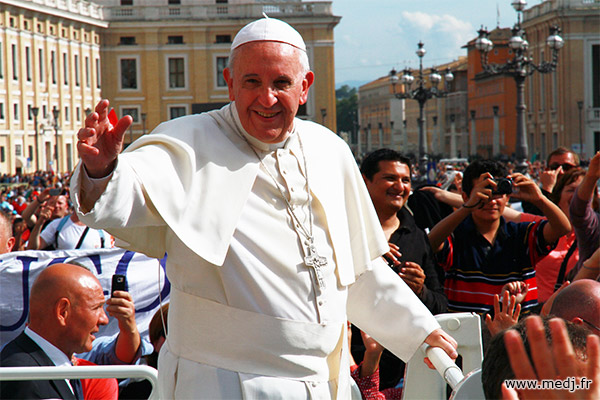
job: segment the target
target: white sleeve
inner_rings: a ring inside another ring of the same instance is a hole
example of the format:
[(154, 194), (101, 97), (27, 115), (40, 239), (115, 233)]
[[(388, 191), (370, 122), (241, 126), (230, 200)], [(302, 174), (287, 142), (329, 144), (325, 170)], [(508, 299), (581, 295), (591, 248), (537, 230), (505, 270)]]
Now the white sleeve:
[(372, 269), (361, 274), (355, 283), (349, 287), (348, 296), (347, 312), (349, 321), (373, 337), (382, 345), (404, 361), (408, 361), (431, 332), (440, 327), (431, 313), (399, 276), (392, 271), (385, 263), (381, 257), (372, 262)]
[(48, 245), (55, 245), (55, 235), (57, 231), (58, 225), (62, 219), (62, 216), (61, 218), (57, 218), (52, 221), (44, 228), (40, 234), (40, 239), (44, 240), (44, 242)]

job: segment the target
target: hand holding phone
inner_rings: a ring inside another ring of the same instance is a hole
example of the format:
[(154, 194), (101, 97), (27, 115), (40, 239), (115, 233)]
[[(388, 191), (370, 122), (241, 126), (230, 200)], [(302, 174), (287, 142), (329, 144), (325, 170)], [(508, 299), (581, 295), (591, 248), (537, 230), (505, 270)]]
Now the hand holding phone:
[(114, 274), (112, 277), (111, 293), (111, 297), (115, 297), (113, 295), (115, 291), (127, 291), (127, 285), (126, 276), (121, 274)]

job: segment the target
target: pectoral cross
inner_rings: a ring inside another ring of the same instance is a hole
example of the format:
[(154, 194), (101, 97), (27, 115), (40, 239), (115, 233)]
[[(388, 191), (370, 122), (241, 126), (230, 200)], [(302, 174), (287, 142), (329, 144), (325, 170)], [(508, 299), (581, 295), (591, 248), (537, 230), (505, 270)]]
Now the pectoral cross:
[(324, 279), (322, 268), (327, 267), (327, 259), (321, 256), (317, 253), (316, 249), (313, 245), (309, 245), (307, 250), (307, 254), (304, 259), (306, 266), (313, 268), (319, 288), (321, 291), (325, 288), (325, 284)]

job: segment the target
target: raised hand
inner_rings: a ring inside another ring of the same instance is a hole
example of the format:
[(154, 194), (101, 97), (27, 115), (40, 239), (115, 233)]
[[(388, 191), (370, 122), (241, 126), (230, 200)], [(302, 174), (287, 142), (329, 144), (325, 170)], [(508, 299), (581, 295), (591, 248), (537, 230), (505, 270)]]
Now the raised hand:
[(515, 295), (509, 295), (508, 291), (502, 291), (503, 301), (501, 304), (498, 295), (494, 295), (494, 319), (487, 313), (485, 317), (485, 323), (492, 336), (505, 329), (507, 329), (513, 326), (517, 323), (521, 309), (521, 305), (517, 303)]
[(534, 202), (544, 198), (540, 188), (538, 186), (534, 181), (519, 173), (514, 173), (509, 176), (512, 180), (514, 189), (512, 197), (525, 201)]
[(78, 137), (77, 148), (80, 156), (89, 176), (93, 178), (98, 178), (106, 176), (111, 173), (118, 155), (121, 152), (123, 144), (123, 137), (132, 122), (131, 116), (125, 116), (117, 121), (116, 116), (109, 116), (109, 101), (104, 99), (97, 104), (94, 112), (90, 113), (86, 118), (85, 127), (79, 130), (77, 136)]
[(535, 316), (527, 319), (526, 323), (528, 340), (531, 352), (531, 358), (527, 353), (520, 335), (515, 330), (510, 330), (505, 333), (504, 339), (511, 366), (516, 379), (526, 379), (535, 381), (550, 380), (563, 380), (570, 377), (575, 377), (580, 384), (585, 376), (589, 385), (585, 388), (581, 387), (576, 390), (527, 390), (523, 389), (518, 392), (513, 388), (508, 388), (504, 382), (502, 388), (503, 398), (512, 400), (519, 399), (557, 399), (564, 400), (568, 399), (589, 400), (600, 398), (600, 337), (591, 334), (587, 338), (587, 359), (582, 363), (577, 357), (570, 340), (564, 321), (557, 318), (550, 320), (548, 324), (552, 335), (552, 344), (547, 342), (543, 323), (539, 317)]
[(503, 295), (504, 292), (507, 291), (509, 295), (514, 295), (516, 298), (516, 303), (519, 304), (523, 302), (528, 292), (529, 285), (522, 281), (514, 281), (504, 285), (500, 291), (500, 295)]

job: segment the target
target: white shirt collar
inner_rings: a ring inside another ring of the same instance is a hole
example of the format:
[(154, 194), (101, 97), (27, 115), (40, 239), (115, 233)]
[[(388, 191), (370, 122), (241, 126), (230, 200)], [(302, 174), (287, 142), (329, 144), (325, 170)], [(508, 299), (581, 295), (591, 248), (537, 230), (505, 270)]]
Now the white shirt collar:
[(34, 341), (46, 354), (56, 366), (72, 366), (71, 360), (68, 358), (66, 354), (45, 339), (35, 332), (28, 327), (26, 327), (24, 333)]

